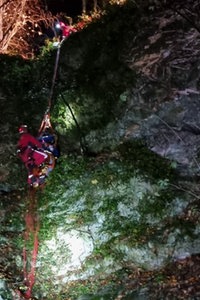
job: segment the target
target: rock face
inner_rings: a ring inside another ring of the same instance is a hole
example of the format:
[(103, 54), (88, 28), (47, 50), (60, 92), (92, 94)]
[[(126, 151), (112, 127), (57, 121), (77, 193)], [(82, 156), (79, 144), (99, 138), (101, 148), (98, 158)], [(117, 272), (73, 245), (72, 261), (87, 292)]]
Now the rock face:
[[(122, 140), (140, 138), (144, 140), (150, 150), (175, 162), (181, 175), (199, 175), (199, 133), (200, 93), (199, 89), (200, 81), (199, 71), (200, 63), (199, 59), (200, 49), (200, 34), (196, 25), (197, 18), (193, 18), (193, 23), (187, 21), (187, 16), (183, 14), (181, 4), (176, 2), (176, 12), (173, 5), (165, 9), (148, 7), (146, 13), (140, 9), (131, 7), (126, 8), (120, 7), (117, 16), (124, 14), (129, 22), (121, 19), (121, 24), (115, 14), (85, 31), (73, 36), (62, 45), (59, 70), (59, 79), (62, 84), (57, 88), (69, 94), (68, 102), (75, 98), (73, 105), (77, 107), (80, 112), (79, 120), (81, 128), (90, 120), (95, 130), (90, 130), (88, 125), (86, 134), (89, 148), (96, 152), (109, 145), (111, 140), (116, 143)], [(9, 162), (13, 160), (18, 172), (17, 160), (13, 153), (15, 152), (17, 123), (22, 119), (29, 121), (28, 110), (16, 104), (14, 99), (1, 93), (1, 107), (4, 113), (2, 127), (4, 137), (1, 145), (0, 152), (7, 150), (1, 162), (2, 167), (6, 166), (8, 176), (2, 175), (7, 182), (11, 180), (10, 170), (14, 166)], [(60, 141), (61, 141), (64, 153), (70, 141), (66, 140), (66, 131), (62, 127)], [(121, 33), (115, 50), (111, 48), (117, 30)], [(32, 97), (42, 99), (48, 96), (48, 89), (39, 94)], [(98, 125), (97, 117), (101, 116), (102, 120), (106, 119), (103, 130)], [(132, 85), (126, 83), (126, 71), (129, 79), (134, 78)], [(19, 107), (20, 115), (15, 115), (15, 107)], [(36, 109), (33, 101), (26, 100), (27, 105), (31, 104)], [(111, 107), (110, 102), (114, 98), (115, 105)], [(118, 94), (113, 94), (112, 91), (119, 89)], [(110, 115), (114, 116), (114, 121), (108, 119)], [(64, 114), (56, 119), (63, 119)], [(98, 135), (98, 142), (93, 142)], [(96, 53), (92, 58), (89, 54)], [(42, 119), (38, 117), (37, 124)], [(107, 94), (109, 98), (102, 98)], [(34, 90), (29, 92), (34, 95)], [(46, 100), (39, 102), (44, 104)], [(62, 123), (66, 126), (66, 120)], [(194, 9), (192, 5), (189, 9)]]
[[(196, 193), (186, 193), (186, 185), (178, 187), (176, 179), (171, 182), (166, 171), (163, 178), (158, 170), (157, 176), (148, 173), (155, 163), (153, 152), (170, 160), (182, 176), (199, 176), (200, 109), (199, 72), (200, 37), (198, 30), (193, 28), (181, 15), (169, 9), (162, 11), (148, 11), (145, 16), (136, 18), (134, 29), (126, 24), (126, 30), (121, 35), (119, 55), (118, 59), (125, 68), (120, 69), (122, 73), (118, 74), (119, 69), (109, 64), (112, 52), (102, 48), (100, 60), (98, 54), (92, 65), (88, 52), (88, 43), (95, 45), (96, 31), (90, 30), (80, 33), (73, 49), (73, 42), (67, 41), (63, 45), (60, 63), (60, 77), (62, 84), (59, 88), (69, 94), (68, 101), (72, 95), (75, 99), (73, 103), (79, 114), (79, 122), (82, 127), (87, 119), (96, 118), (99, 112), (103, 113), (109, 110), (102, 96), (114, 89), (120, 88), (115, 99), (117, 106), (108, 113), (115, 117), (106, 121), (104, 126), (89, 128), (85, 136), (89, 150), (101, 154), (85, 160), (81, 156), (75, 157), (63, 155), (62, 161), (57, 168), (38, 202), (37, 212), (41, 220), (40, 236), (42, 241), (37, 262), (37, 269), (36, 298), (55, 299), (65, 288), (66, 299), (75, 280), (84, 280), (79, 289), (85, 291), (85, 279), (91, 284), (90, 277), (102, 278), (128, 266), (134, 274), (144, 268), (149, 271), (163, 267), (167, 261), (184, 260), (199, 253), (199, 187)], [(1, 129), (4, 136), (0, 144), (1, 161), (0, 178), (2, 182), (0, 192), (4, 197), (0, 208), (0, 222), (5, 237), (2, 241), (2, 258), (8, 249), (9, 241), (19, 235), (23, 238), (24, 223), (20, 216), (27, 208), (25, 201), (13, 192), (13, 200), (6, 198), (13, 189), (7, 184), (20, 185), (24, 178), (19, 179), (19, 165), (15, 156), (16, 126), (21, 119), (29, 120), (29, 101), (25, 110), (17, 112), (12, 105), (13, 99), (8, 100), (2, 92), (1, 101), (4, 118), (1, 122)], [(152, 158), (146, 154), (146, 162), (140, 155), (133, 160), (136, 151), (128, 152), (128, 146), (122, 154), (116, 151), (116, 146), (127, 141), (139, 140), (143, 140), (151, 152)], [(21, 253), (9, 246), (13, 264), (1, 263), (3, 267), (8, 265), (4, 277), (16, 264), (19, 274), (16, 282), (22, 281), (22, 267)], [(135, 80), (133, 85), (120, 84), (120, 80), (126, 83), (125, 73), (126, 68)], [(64, 106), (60, 105), (60, 114), (56, 124), (63, 118), (66, 126), (68, 116)], [(141, 12), (135, 8), (126, 11), (126, 20), (132, 19), (133, 10), (136, 16)], [(105, 87), (106, 91), (96, 99), (91, 91), (96, 88), (99, 92)], [(87, 86), (77, 88), (77, 80), (77, 72), (83, 80), (83, 86), (87, 81)], [(112, 35), (119, 34), (118, 27), (113, 26), (108, 38), (112, 40)], [(86, 57), (90, 62), (89, 71), (83, 68)], [(167, 170), (167, 166), (157, 162), (155, 168)], [(91, 82), (92, 76), (98, 78), (93, 88)], [(66, 140), (65, 126), (60, 140)], [(140, 174), (148, 163), (148, 171)], [(124, 10), (121, 6), (118, 14), (123, 15)], [(33, 101), (36, 97), (35, 93), (31, 104), (38, 109)], [(64, 146), (61, 152), (68, 153)], [(5, 290), (4, 281), (0, 286)], [(86, 107), (86, 115), (81, 109)], [(12, 200), (17, 209), (11, 206)], [(103, 110), (99, 109), (103, 101)], [(70, 280), (71, 286), (65, 286)], [(138, 167), (137, 161), (143, 162)], [(124, 19), (120, 30), (125, 24)], [(13, 278), (18, 274), (14, 271)], [(14, 179), (11, 172), (16, 174)], [(197, 201), (193, 204), (195, 196)]]
[[(196, 17), (193, 22), (188, 22), (187, 14), (183, 14), (184, 3), (177, 2), (173, 11), (174, 5), (166, 9), (148, 10), (148, 16), (140, 16), (140, 11), (135, 15), (137, 24), (128, 26), (124, 24), (125, 31), (122, 26), (120, 50), (118, 58), (121, 63), (125, 64), (136, 78), (136, 82), (122, 91), (118, 100), (124, 103), (123, 113), (120, 105), (116, 104), (116, 108), (110, 110), (115, 116), (115, 122), (108, 122), (103, 129), (90, 132), (87, 138), (89, 146), (95, 152), (110, 144), (111, 139), (117, 143), (124, 139), (140, 139), (144, 140), (149, 149), (177, 164), (177, 168), (181, 175), (186, 176), (199, 175), (199, 140), (200, 126), (199, 121), (200, 107), (199, 74), (200, 34), (196, 25)], [(61, 78), (66, 78), (66, 69), (70, 69), (74, 72), (82, 72), (85, 66), (84, 62), (89, 58), (85, 47), (89, 40), (87, 34), (81, 36), (73, 43), (63, 45), (63, 55), (61, 59)], [(94, 74), (98, 75), (99, 59), (103, 67), (108, 60), (109, 53), (104, 53), (102, 49), (101, 55), (93, 59)], [(126, 81), (125, 77), (116, 78), (113, 70), (112, 77), (112, 83), (120, 86), (120, 81)], [(87, 42), (82, 49), (76, 45), (84, 42), (84, 38)], [(109, 76), (101, 80), (101, 85), (105, 80), (109, 82)], [(87, 77), (87, 70), (85, 69), (83, 76)], [(97, 100), (92, 97), (91, 105)], [(133, 11), (128, 14), (131, 19)], [(110, 75), (110, 68), (106, 71)], [(88, 110), (88, 115), (92, 116)], [(193, 9), (193, 5), (189, 9)]]
[(140, 30), (136, 33), (128, 32), (126, 42), (126, 49), (124, 49), (123, 58), (128, 67), (135, 71), (137, 75), (137, 83), (126, 94), (127, 107), (124, 114), (119, 122), (118, 133), (121, 138), (130, 139), (140, 138), (145, 141), (149, 149), (177, 164), (177, 168), (182, 176), (187, 176), (200, 175), (199, 160), (200, 124), (199, 120), (200, 112), (199, 71), (199, 57), (200, 35), (198, 31), (190, 26), (190, 24), (180, 15), (169, 10), (164, 13), (152, 15), (141, 25)]
[(144, 139), (151, 150), (164, 157), (176, 162), (182, 175), (190, 175), (199, 174), (199, 160), (198, 155), (199, 151), (200, 131), (200, 125), (199, 121), (200, 111), (199, 68), (199, 53), (200, 35), (198, 31), (190, 26), (183, 16), (172, 11), (168, 10), (163, 14), (151, 16), (133, 42), (129, 42), (127, 62), (130, 68), (137, 70), (138, 78), (137, 88), (132, 88), (130, 99), (130, 108), (128, 108), (127, 116), (134, 121), (130, 126), (126, 132), (126, 138), (140, 138)]
[[(182, 97), (170, 103), (165, 104), (163, 108), (159, 113), (159, 115), (152, 115), (150, 120), (148, 120), (144, 123), (149, 124), (148, 123), (152, 124), (150, 131), (143, 134), (146, 136), (150, 146), (152, 150), (161, 155), (175, 161), (181, 165), (182, 171), (183, 174), (188, 172), (195, 173), (199, 174), (200, 169), (199, 168), (198, 157), (200, 141), (200, 127), (199, 118), (200, 114), (199, 97), (195, 95), (195, 96)], [(176, 111), (175, 122), (171, 118), (173, 115)], [(159, 128), (158, 130), (155, 128)]]
[(181, 175), (187, 176), (196, 175), (200, 173), (198, 158), (200, 143), (200, 124), (199, 120), (200, 114), (200, 106), (199, 101), (200, 99), (198, 95), (191, 95), (185, 96), (186, 95), (175, 98), (174, 100), (160, 105), (155, 112), (149, 114), (146, 118), (138, 120), (137, 125), (129, 128), (126, 132), (126, 139), (140, 138), (146, 141), (148, 148), (159, 155), (177, 163), (178, 170), (180, 171)]

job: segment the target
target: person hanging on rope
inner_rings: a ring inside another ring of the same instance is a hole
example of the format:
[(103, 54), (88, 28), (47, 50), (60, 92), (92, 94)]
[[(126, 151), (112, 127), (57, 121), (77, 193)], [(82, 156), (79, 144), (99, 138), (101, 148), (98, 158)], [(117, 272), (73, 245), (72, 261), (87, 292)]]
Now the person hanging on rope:
[(37, 139), (41, 142), (43, 149), (52, 153), (56, 160), (60, 155), (60, 151), (58, 145), (58, 138), (53, 129), (51, 123), (50, 119), (49, 106), (47, 110), (45, 113), (39, 130)]
[(41, 142), (29, 133), (27, 125), (21, 125), (18, 130), (20, 135), (20, 137), (17, 146), (17, 151), (18, 157), (22, 160), (26, 167), (28, 171), (28, 184), (32, 185), (33, 184), (34, 184), (37, 178), (34, 173), (47, 159), (48, 155), (43, 151)]
[(50, 152), (54, 155), (55, 159), (59, 158), (60, 154), (60, 152), (59, 148), (57, 144), (57, 136), (52, 132), (52, 128), (48, 127), (47, 126), (43, 132), (42, 132), (38, 138), (38, 139), (41, 143), (44, 150), (46, 150)]

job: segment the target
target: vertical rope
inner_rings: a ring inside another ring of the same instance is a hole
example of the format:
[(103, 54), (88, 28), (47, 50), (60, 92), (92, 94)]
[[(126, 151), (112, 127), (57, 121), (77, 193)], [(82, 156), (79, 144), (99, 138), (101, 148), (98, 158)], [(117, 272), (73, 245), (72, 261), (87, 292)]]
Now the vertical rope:
[(59, 61), (60, 55), (60, 51), (62, 43), (65, 40), (62, 40), (59, 44), (57, 49), (56, 58), (55, 62), (53, 75), (52, 82), (50, 90), (50, 92), (49, 96), (47, 109), (44, 115), (44, 117), (41, 124), (40, 129), (38, 131), (38, 135), (40, 135), (40, 134), (47, 126), (51, 128), (52, 130), (52, 126), (50, 120), (50, 108), (51, 110), (53, 96), (54, 90), (57, 74)]
[(55, 85), (55, 83), (57, 75), (58, 66), (59, 62), (60, 52), (61, 46), (64, 40), (64, 38), (58, 45), (56, 57), (54, 68), (53, 78), (52, 79), (52, 83), (50, 91), (49, 99), (48, 104), (48, 110), (50, 110), (52, 103), (53, 94)]
[(48, 109), (50, 110), (52, 103), (53, 94), (54, 90), (55, 84), (57, 73), (59, 60), (60, 52), (61, 45), (59, 43), (58, 47), (56, 57), (55, 63), (53, 76), (52, 81), (50, 92), (48, 104)]
[[(25, 225), (26, 227), (24, 235), (23, 261), (23, 271), (24, 283), (25, 291), (18, 290), (17, 292), (19, 296), (25, 299), (31, 299), (32, 297), (32, 290), (35, 283), (36, 269), (36, 265), (39, 246), (38, 231), (39, 233), (39, 224), (36, 207), (37, 201), (35, 190), (30, 189), (32, 190), (29, 190), (28, 198), (29, 204), (27, 211), (25, 215)], [(33, 248), (31, 254), (30, 252), (31, 255), (28, 254), (27, 244), (28, 242), (32, 242), (33, 244)]]

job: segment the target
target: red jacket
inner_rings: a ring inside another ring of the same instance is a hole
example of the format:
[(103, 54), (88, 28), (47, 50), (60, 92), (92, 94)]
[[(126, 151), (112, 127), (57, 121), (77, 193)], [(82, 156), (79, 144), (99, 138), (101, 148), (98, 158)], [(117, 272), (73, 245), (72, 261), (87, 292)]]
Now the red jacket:
[(70, 25), (67, 25), (62, 22), (60, 22), (60, 26), (62, 31), (62, 36), (64, 37), (68, 37), (71, 33), (76, 31), (74, 27)]
[(22, 133), (18, 142), (18, 147), (21, 151), (23, 148), (27, 148), (29, 146), (35, 148), (35, 147), (38, 148), (42, 148), (42, 145), (35, 137), (28, 133), (23, 133), (23, 135)]
[(32, 162), (36, 165), (39, 165), (44, 162), (47, 156), (46, 154), (39, 151), (34, 151), (34, 149), (42, 149), (42, 144), (34, 137), (31, 134), (27, 133), (26, 133), (21, 134), (21, 135), (17, 145), (18, 150), (18, 154), (21, 159), (25, 164), (27, 167), (28, 163)]

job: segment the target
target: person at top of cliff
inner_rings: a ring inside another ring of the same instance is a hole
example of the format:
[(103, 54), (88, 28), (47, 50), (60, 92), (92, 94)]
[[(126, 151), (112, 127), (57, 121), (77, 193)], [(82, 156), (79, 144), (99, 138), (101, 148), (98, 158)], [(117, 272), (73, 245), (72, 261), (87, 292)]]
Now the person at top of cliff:
[(69, 37), (71, 33), (76, 32), (76, 28), (75, 30), (74, 26), (65, 24), (64, 22), (60, 21), (56, 23), (55, 27), (58, 35), (61, 39), (65, 39)]

